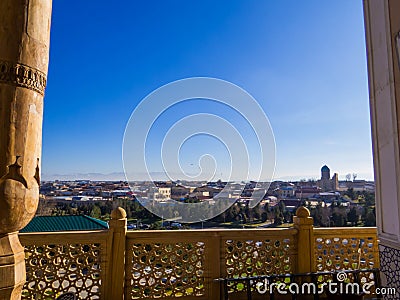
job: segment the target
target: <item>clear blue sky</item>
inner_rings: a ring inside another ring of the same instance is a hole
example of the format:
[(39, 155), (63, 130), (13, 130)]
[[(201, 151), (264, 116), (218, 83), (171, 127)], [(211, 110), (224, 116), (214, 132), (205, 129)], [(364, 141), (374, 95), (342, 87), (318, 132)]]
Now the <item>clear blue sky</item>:
[[(317, 0), (249, 1), (134, 1), (73, 0), (53, 2), (50, 62), (44, 114), (42, 174), (97, 173), (122, 172), (121, 150), (124, 130), (132, 111), (145, 96), (157, 88), (172, 81), (192, 76), (210, 76), (236, 83), (255, 97), (269, 118), (276, 138), (276, 178), (317, 178), (322, 165), (326, 164), (343, 179), (346, 173), (358, 173), (358, 178), (373, 179), (364, 30), (361, 0), (346, 0), (324, 1)], [(189, 106), (182, 111), (195, 111), (196, 105)]]

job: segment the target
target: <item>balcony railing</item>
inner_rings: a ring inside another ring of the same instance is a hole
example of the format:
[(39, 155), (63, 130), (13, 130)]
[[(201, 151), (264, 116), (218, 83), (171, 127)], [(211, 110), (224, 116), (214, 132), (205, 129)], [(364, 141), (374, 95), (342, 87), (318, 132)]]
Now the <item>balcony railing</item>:
[[(147, 231), (126, 231), (126, 216), (113, 214), (109, 230), (90, 232), (65, 232), (20, 234), (20, 239), (26, 250), (27, 280), (23, 290), (23, 299), (53, 299), (60, 294), (71, 290), (81, 299), (216, 299), (220, 299), (220, 285), (213, 280), (218, 278), (281, 274), (290, 274), (302, 272), (366, 268), (379, 268), (376, 228), (313, 228), (309, 216), (302, 214), (298, 215), (293, 228), (230, 230), (219, 229), (215, 230)], [(234, 298), (240, 298), (247, 293), (245, 286), (239, 282), (230, 282), (228, 292)], [(374, 280), (367, 276), (364, 281)]]

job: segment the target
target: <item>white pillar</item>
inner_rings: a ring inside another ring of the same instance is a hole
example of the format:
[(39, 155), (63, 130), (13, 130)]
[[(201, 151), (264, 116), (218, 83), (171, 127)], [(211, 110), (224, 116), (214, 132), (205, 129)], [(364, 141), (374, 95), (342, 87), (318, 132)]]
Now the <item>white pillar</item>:
[[(364, 12), (367, 48), (370, 103), (374, 163), (376, 191), (376, 209), (378, 234), (380, 242), (380, 262), (384, 286), (397, 288), (398, 294), (400, 290), (400, 163), (400, 65), (398, 59), (395, 40), (400, 28), (400, 0), (364, 0)], [(387, 296), (387, 299), (399, 299), (399, 294), (392, 296)]]

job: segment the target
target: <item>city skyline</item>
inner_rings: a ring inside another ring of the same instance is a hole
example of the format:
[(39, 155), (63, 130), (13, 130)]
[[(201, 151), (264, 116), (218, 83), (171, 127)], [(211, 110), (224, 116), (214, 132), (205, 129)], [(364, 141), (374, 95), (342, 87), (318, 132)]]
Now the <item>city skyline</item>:
[[(114, 172), (112, 173), (81, 173), (59, 174), (45, 174), (41, 177), (43, 181), (53, 181), (57, 180), (64, 181), (62, 180), (69, 181), (83, 180), (98, 181), (126, 181), (125, 172)], [(303, 181), (316, 181), (320, 178), (320, 174), (314, 173), (316, 174), (304, 175), (296, 175), (279, 177), (274, 177), (272, 181), (296, 182)], [(368, 178), (361, 176), (364, 174), (354, 173), (348, 173), (344, 174), (338, 174), (339, 181), (344, 181), (348, 180), (347, 176), (350, 176), (350, 181), (359, 180), (374, 181), (374, 178)], [(152, 177), (157, 181), (169, 181), (169, 178), (165, 177), (163, 172), (153, 172)], [(218, 177), (215, 181), (219, 181)], [(142, 180), (134, 180), (139, 182)], [(332, 176), (334, 173), (338, 173), (333, 171)], [(356, 178), (353, 176), (356, 175)]]
[[(359, 178), (373, 180), (364, 34), (362, 11), (362, 3), (347, 1), (324, 3), (317, 1), (306, 1), (299, 4), (294, 1), (245, 3), (239, 1), (187, 3), (181, 1), (134, 3), (125, 2), (125, 9), (114, 8), (104, 1), (97, 1), (95, 7), (88, 2), (73, 1), (68, 3), (54, 2), (53, 7), (52, 33), (49, 76), (44, 109), (42, 173), (44, 178), (56, 174), (85, 174), (90, 173), (121, 174), (123, 170), (121, 155), (123, 134), (130, 115), (144, 97), (166, 83), (187, 77), (206, 76), (227, 80), (245, 89), (257, 100), (270, 121), (276, 140), (276, 167), (274, 179), (288, 180), (318, 178), (318, 169), (326, 163), (342, 180), (347, 173), (357, 173)], [(233, 117), (233, 124), (242, 124), (238, 118), (216, 106), (207, 106), (218, 115), (226, 118)], [(190, 113), (198, 112), (200, 107), (190, 104), (173, 115), (178, 119)], [(188, 156), (184, 163), (190, 166), (198, 161)], [(72, 24), (68, 16), (73, 10), (76, 22)], [(189, 153), (199, 145), (187, 145)], [(160, 172), (159, 166), (154, 166), (153, 172)]]

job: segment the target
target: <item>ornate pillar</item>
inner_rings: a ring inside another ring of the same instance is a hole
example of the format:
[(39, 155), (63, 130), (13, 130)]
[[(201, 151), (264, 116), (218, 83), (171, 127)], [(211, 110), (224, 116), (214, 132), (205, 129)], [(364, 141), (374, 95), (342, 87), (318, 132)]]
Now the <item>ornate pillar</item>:
[(20, 299), (23, 285), (25, 281), (25, 273), (24, 250), (18, 239), (18, 231), (26, 225), (34, 215), (37, 207), (39, 195), (41, 147), (43, 101), (48, 65), (51, 10), (51, 0), (0, 0), (0, 7), (0, 299)]

